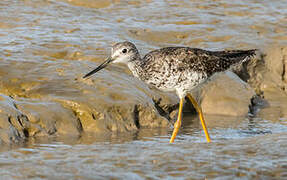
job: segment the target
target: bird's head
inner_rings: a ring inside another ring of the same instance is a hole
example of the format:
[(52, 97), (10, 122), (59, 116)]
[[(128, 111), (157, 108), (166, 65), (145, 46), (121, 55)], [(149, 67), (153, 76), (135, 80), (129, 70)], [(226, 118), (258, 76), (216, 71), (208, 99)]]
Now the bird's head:
[(139, 53), (136, 47), (133, 43), (126, 41), (124, 42), (120, 42), (113, 45), (111, 51), (111, 55), (101, 64), (95, 69), (88, 73), (82, 78), (84, 78), (88, 77), (95, 73), (104, 68), (110, 63), (120, 63), (127, 64), (132, 61), (136, 60), (139, 56)]

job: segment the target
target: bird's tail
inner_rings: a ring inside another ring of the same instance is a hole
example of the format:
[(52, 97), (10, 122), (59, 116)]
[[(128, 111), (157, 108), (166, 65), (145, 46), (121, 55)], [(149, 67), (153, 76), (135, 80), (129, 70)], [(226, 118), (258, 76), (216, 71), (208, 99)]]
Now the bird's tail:
[(227, 59), (232, 62), (230, 63), (233, 65), (240, 64), (244, 62), (249, 60), (256, 55), (256, 53), (257, 49), (252, 49), (250, 50), (237, 50), (225, 51), (225, 53), (221, 55), (222, 58)]

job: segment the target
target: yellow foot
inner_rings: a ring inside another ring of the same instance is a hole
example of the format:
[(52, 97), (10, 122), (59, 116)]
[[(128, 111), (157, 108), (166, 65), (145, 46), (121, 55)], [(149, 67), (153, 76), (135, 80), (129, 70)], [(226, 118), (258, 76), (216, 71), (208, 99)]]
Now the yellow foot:
[(175, 139), (180, 127), (181, 127), (182, 113), (183, 104), (184, 98), (181, 98), (180, 100), (179, 107), (178, 118), (174, 125), (174, 129), (172, 135), (170, 139), (170, 143), (173, 143), (174, 142), (174, 138)]
[(187, 94), (187, 96), (193, 105), (197, 112), (198, 112), (201, 123), (206, 137), (207, 142), (211, 142), (211, 141), (206, 125), (203, 115), (201, 108), (200, 108), (194, 98), (189, 94)]

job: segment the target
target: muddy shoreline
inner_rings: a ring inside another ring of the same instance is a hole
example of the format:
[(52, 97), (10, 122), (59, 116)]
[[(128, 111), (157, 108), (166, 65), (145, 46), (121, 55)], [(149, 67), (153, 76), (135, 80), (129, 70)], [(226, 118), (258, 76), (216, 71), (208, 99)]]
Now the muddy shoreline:
[[(1, 142), (5, 144), (23, 142), (30, 137), (72, 135), (80, 136), (84, 132), (93, 133), (122, 132), (135, 131), (141, 128), (156, 128), (163, 127), (170, 128), (176, 115), (178, 100), (174, 93), (164, 93), (153, 89), (124, 71), (113, 71), (113, 67), (92, 78), (85, 80), (81, 78), (82, 73), (77, 73), (85, 69), (85, 63), (80, 62), (67, 65), (69, 69), (62, 69), (58, 75), (59, 64), (45, 65), (32, 62), (22, 62), (9, 61), (2, 63), (1, 72), (6, 75), (1, 82)], [(204, 114), (245, 117), (250, 115), (259, 117), (268, 116), (265, 112), (275, 108), (279, 112), (278, 119), (285, 118), (287, 114), (286, 110), (285, 72), (285, 65), (286, 48), (280, 48), (271, 51), (277, 51), (277, 59), (261, 52), (248, 63), (236, 68), (234, 71), (237, 75), (229, 71), (215, 75), (206, 83), (195, 91), (193, 93), (197, 100), (201, 104)], [(211, 127), (216, 123), (211, 119), (207, 119), (207, 124)], [(50, 78), (50, 72), (57, 72), (57, 78)], [(236, 75), (248, 77), (246, 83)], [(192, 108), (186, 104), (185, 111), (191, 112)], [(19, 71), (6, 72), (13, 68), (23, 70)], [(264, 102), (269, 105), (261, 106), (257, 102)], [(252, 101), (255, 97), (258, 101)], [(257, 108), (256, 112), (252, 110)]]

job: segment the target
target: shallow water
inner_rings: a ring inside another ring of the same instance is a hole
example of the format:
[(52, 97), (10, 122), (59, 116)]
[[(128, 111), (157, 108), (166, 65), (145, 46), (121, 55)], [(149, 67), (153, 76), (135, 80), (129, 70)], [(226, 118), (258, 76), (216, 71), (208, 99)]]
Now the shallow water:
[(0, 154), (0, 173), (2, 178), (24, 179), (22, 178), (61, 179), (152, 179), (167, 178), (172, 179), (176, 178), (193, 179), (213, 178), (232, 179), (236, 177), (246, 179), (271, 179), (269, 178), (282, 179), (287, 178), (286, 167), (287, 169), (287, 126), (275, 124), (261, 120), (256, 120), (251, 123), (247, 118), (236, 128), (219, 128), (209, 129), (213, 139), (213, 143), (206, 143), (203, 132), (194, 126), (197, 119), (190, 117), (186, 117), (184, 122), (189, 122), (181, 132), (175, 144), (168, 143), (170, 133), (165, 129), (155, 129), (151, 130), (143, 129), (137, 132), (131, 133), (107, 134), (103, 136), (93, 136), (85, 135), (80, 138), (71, 138), (32, 139), (23, 147), (5, 151)]
[[(103, 59), (109, 52), (110, 45), (118, 41), (129, 40), (135, 43), (142, 54), (159, 47), (175, 45), (182, 45), (216, 50), (230, 48), (256, 48), (263, 49), (279, 45), (287, 46), (287, 4), (285, 0), (273, 1), (258, 1), (254, 0), (244, 1), (154, 1), (148, 0), (144, 1), (58, 0), (39, 1), (25, 0), (17, 0), (11, 1), (5, 0), (0, 2), (0, 49), (1, 81), (11, 81), (11, 86), (5, 90), (1, 89), (1, 93), (5, 94), (14, 93), (21, 97), (25, 96), (14, 87), (13, 83), (19, 81), (20, 77), (28, 79), (40, 79), (36, 82), (23, 84), (23, 89), (28, 92), (40, 83), (47, 83), (42, 89), (44, 93), (52, 88), (51, 98), (62, 95), (66, 96), (76, 94), (73, 90), (71, 80), (65, 79), (65, 84), (52, 85), (53, 80), (62, 78), (66, 74), (70, 74), (74, 77), (81, 76)], [(218, 125), (211, 125), (210, 132), (213, 142), (207, 145), (206, 141), (196, 118), (185, 116), (183, 128), (175, 144), (169, 144), (170, 129), (144, 129), (129, 133), (85, 134), (80, 137), (31, 138), (24, 144), (1, 147), (0, 160), (0, 179), (118, 179), (156, 179), (165, 178), (192, 179), (215, 178), (230, 179), (236, 178), (281, 179), (287, 178), (287, 129), (286, 118), (278, 115), (257, 118), (243, 117), (236, 118), (228, 117), (210, 117), (218, 120)], [(72, 71), (83, 63), (87, 68), (80, 72)], [(117, 71), (126, 71), (121, 67), (110, 67)], [(41, 100), (41, 93), (30, 97)], [(103, 73), (102, 78), (108, 78), (108, 73)], [(275, 113), (275, 109), (267, 113)]]

